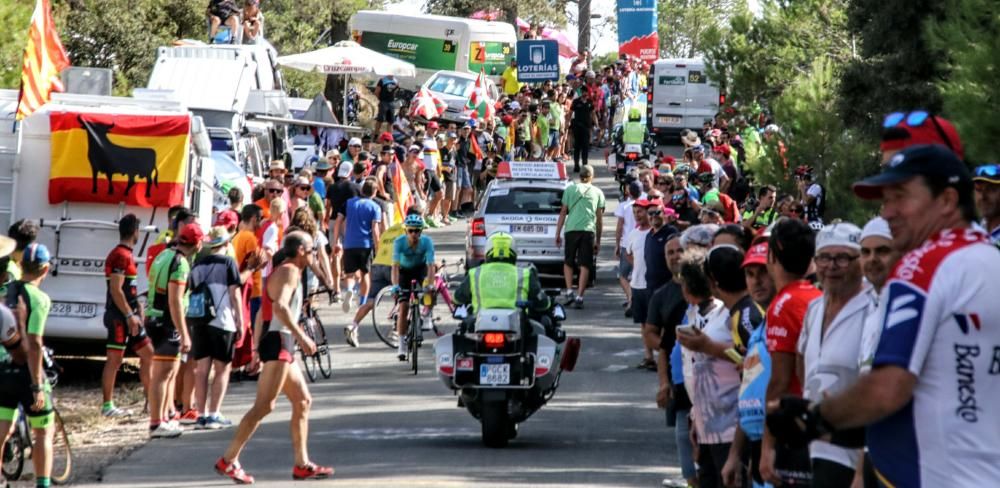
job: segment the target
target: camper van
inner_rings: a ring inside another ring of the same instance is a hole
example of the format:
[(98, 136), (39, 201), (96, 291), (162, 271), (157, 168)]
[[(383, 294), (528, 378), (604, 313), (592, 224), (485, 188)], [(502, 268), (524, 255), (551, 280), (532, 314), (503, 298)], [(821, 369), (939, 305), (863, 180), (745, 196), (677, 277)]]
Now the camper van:
[[(46, 329), (46, 339), (56, 341), (74, 351), (86, 351), (88, 346), (100, 347), (108, 336), (103, 321), (106, 288), (104, 273), (104, 258), (118, 242), (118, 221), (126, 213), (135, 213), (144, 224), (135, 253), (140, 270), (145, 270), (146, 251), (161, 231), (167, 228), (167, 208), (117, 203), (95, 203), (87, 198), (109, 194), (122, 195), (128, 173), (139, 185), (130, 190), (136, 199), (152, 178), (158, 180), (153, 194), (170, 184), (174, 196), (198, 215), (199, 224), (208, 229), (213, 219), (213, 204), (220, 195), (221, 182), (216, 176), (216, 166), (211, 158), (211, 144), (201, 118), (194, 116), (180, 103), (157, 98), (149, 99), (55, 93), (48, 104), (16, 125), (13, 119), (18, 96), (17, 90), (0, 90), (0, 182), (0, 228), (6, 229), (10, 223), (23, 218), (36, 220), (40, 226), (39, 241), (47, 246), (53, 255), (53, 265), (43, 287), (53, 300)], [(160, 151), (148, 148), (145, 142), (154, 137), (172, 137), (171, 154), (176, 155), (172, 180), (162, 169)], [(119, 133), (112, 128), (130, 117), (156, 121), (158, 129), (140, 133)], [(105, 149), (110, 146), (129, 155), (127, 167), (111, 156), (99, 163), (91, 150), (93, 140), (102, 140)], [(115, 122), (98, 124), (104, 131), (88, 130), (84, 125), (84, 118), (106, 117)], [(55, 187), (64, 183), (77, 191), (71, 199), (54, 198)], [(181, 122), (176, 130), (190, 129), (185, 133), (165, 133), (161, 121), (167, 118)], [(135, 282), (140, 294), (147, 290), (146, 274), (140, 271)], [(55, 159), (67, 154), (73, 163), (56, 169)], [(149, 171), (140, 170), (143, 155), (151, 156)], [(242, 171), (222, 167), (222, 178)], [(113, 173), (114, 183), (110, 185), (104, 182), (108, 172)], [(91, 181), (101, 192), (91, 192)]]
[(676, 136), (684, 129), (700, 130), (704, 122), (713, 118), (719, 110), (721, 100), (719, 87), (707, 77), (703, 59), (662, 59), (655, 61), (650, 70), (648, 85), (651, 90), (651, 99), (647, 109), (647, 118), (651, 133), (655, 136)]
[(417, 69), (417, 77), (398, 77), (402, 88), (415, 91), (438, 70), (445, 70), (477, 74), (482, 70), (497, 83), (502, 72), (514, 57), (517, 39), (514, 26), (508, 23), (432, 15), (407, 15), (373, 11), (361, 11), (352, 16), (349, 24), (354, 40), (367, 48), (414, 64)]

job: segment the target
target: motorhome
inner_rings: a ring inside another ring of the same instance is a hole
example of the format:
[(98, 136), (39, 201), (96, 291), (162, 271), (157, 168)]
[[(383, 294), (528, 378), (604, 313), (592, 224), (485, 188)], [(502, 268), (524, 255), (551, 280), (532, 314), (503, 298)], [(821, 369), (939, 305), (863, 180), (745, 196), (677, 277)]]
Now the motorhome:
[(414, 64), (417, 70), (416, 77), (397, 77), (401, 88), (415, 91), (438, 70), (446, 70), (477, 74), (482, 70), (497, 83), (503, 71), (515, 57), (517, 39), (514, 26), (509, 23), (433, 15), (408, 15), (374, 11), (360, 11), (351, 17), (349, 24), (353, 39), (364, 47)]
[[(176, 101), (154, 98), (99, 96), (55, 93), (50, 102), (21, 122), (13, 122), (19, 91), (0, 89), (0, 228), (4, 229), (20, 218), (37, 220), (41, 228), (39, 239), (53, 253), (53, 266), (43, 288), (53, 300), (46, 330), (46, 339), (73, 346), (69, 350), (87, 350), (88, 345), (100, 347), (108, 336), (103, 321), (106, 288), (104, 273), (104, 258), (118, 242), (117, 221), (127, 213), (135, 213), (144, 224), (135, 254), (141, 271), (145, 268), (146, 250), (167, 226), (167, 208), (124, 200), (131, 194), (134, 200), (152, 196), (170, 186), (173, 200), (192, 209), (205, 229), (212, 224), (213, 208), (224, 182), (217, 177), (208, 133), (201, 118)], [(145, 119), (158, 128), (168, 118), (185, 132), (166, 134), (162, 128), (143, 132), (123, 130), (127, 119)], [(97, 161), (92, 138), (101, 137), (105, 148), (111, 146), (134, 157)], [(151, 143), (155, 150), (144, 147), (152, 138), (171, 137), (172, 174), (164, 170), (159, 142)], [(140, 272), (135, 282), (140, 293), (147, 291), (146, 273)], [(140, 171), (142, 154), (153, 154), (148, 171)], [(85, 125), (86, 118), (108, 120), (112, 123)], [(67, 188), (76, 192), (75, 196), (55, 195)], [(233, 170), (222, 167), (221, 178)], [(112, 203), (97, 203), (101, 198)], [(103, 126), (104, 132), (94, 130)]]
[(647, 114), (651, 134), (655, 136), (676, 136), (684, 129), (700, 130), (704, 122), (712, 119), (718, 112), (722, 100), (720, 90), (717, 84), (707, 76), (705, 62), (701, 59), (661, 59), (653, 63), (650, 70), (648, 85), (651, 91)]

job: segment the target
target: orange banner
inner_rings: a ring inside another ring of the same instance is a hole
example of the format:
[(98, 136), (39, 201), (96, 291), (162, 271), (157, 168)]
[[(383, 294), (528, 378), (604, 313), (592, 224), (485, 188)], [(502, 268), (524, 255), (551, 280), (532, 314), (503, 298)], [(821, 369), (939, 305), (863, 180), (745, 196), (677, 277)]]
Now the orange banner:
[(123, 115), (63, 112), (50, 114), (51, 140), (51, 167), (49, 185), (49, 203), (55, 204), (67, 201), (77, 202), (122, 203), (146, 207), (166, 207), (183, 204), (184, 182), (188, 160), (190, 117), (186, 115)]

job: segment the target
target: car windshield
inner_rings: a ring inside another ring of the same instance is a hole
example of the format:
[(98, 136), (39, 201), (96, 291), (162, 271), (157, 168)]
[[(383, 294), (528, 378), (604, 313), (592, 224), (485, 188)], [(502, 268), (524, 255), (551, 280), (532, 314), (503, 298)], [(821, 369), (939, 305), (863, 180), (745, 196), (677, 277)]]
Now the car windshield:
[(561, 199), (563, 191), (550, 188), (518, 188), (516, 189), (496, 189), (492, 190), (487, 201), (486, 214), (558, 214), (561, 208)]
[(468, 95), (474, 85), (474, 80), (460, 78), (444, 75), (437, 75), (429, 85), (428, 89), (435, 92), (443, 93), (449, 95), (464, 97)]

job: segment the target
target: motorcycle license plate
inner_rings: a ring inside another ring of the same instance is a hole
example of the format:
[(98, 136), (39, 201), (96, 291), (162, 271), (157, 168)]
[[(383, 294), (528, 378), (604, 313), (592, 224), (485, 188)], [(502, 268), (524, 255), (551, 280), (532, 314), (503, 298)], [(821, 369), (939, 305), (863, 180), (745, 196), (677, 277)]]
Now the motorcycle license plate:
[(480, 367), (480, 385), (508, 385), (510, 382), (510, 365), (505, 363), (503, 364), (482, 364)]

